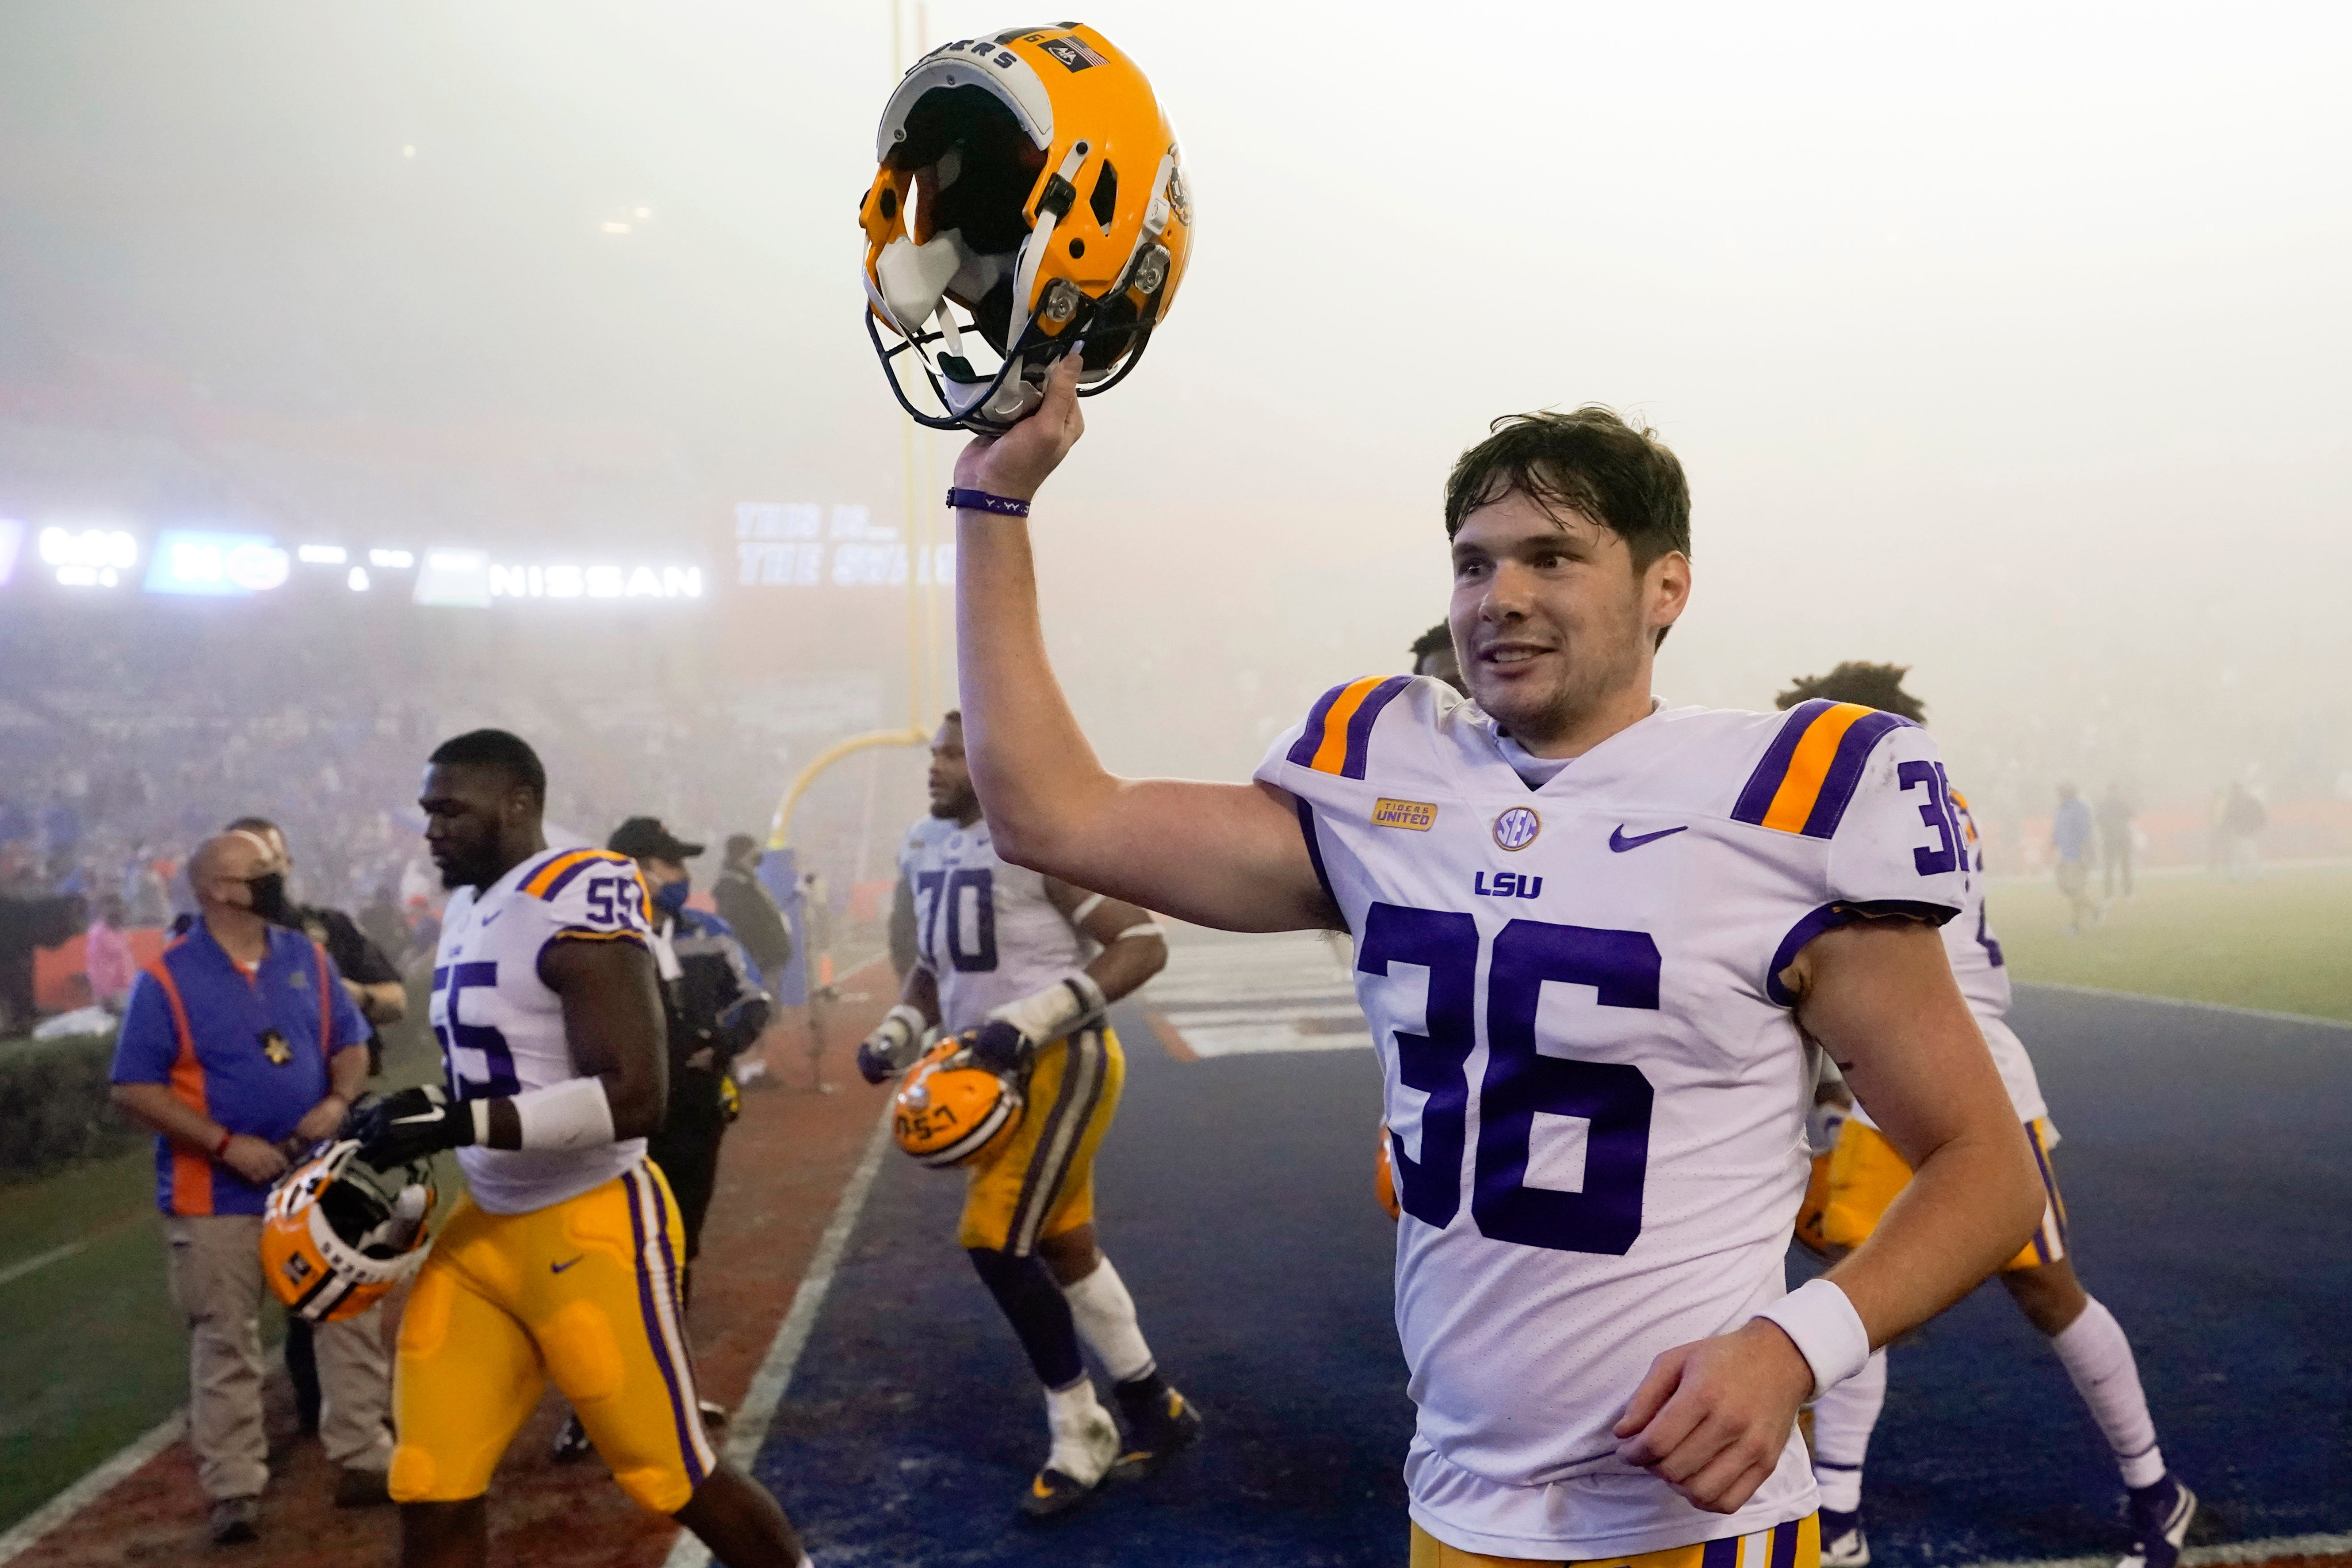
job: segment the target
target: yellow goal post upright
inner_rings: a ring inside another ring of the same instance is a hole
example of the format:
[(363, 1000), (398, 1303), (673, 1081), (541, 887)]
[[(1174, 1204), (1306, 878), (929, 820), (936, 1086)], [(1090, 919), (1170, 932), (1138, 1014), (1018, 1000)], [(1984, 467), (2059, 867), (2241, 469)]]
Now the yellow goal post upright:
[[(938, 552), (932, 548), (931, 507), (920, 501), (917, 488), (919, 430), (913, 419), (900, 414), (907, 600), (908, 724), (904, 728), (875, 730), (845, 737), (821, 752), (793, 779), (774, 810), (765, 847), (772, 852), (790, 847), (793, 815), (801, 799), (824, 769), (849, 757), (882, 747), (928, 747), (932, 737), (926, 714), (939, 709), (936, 684), (939, 634), (933, 595), (937, 592)], [(894, 81), (903, 72), (905, 52), (900, 0), (890, 0)], [(919, 0), (915, 7), (918, 45), (928, 33), (927, 7)], [(928, 489), (933, 472), (932, 455), (926, 441), (920, 453), (923, 481)]]

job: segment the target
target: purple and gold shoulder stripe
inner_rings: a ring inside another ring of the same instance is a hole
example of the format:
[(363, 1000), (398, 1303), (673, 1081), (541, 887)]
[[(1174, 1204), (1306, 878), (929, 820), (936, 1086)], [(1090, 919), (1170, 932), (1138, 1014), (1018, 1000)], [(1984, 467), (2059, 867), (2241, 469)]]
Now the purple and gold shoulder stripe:
[(545, 900), (553, 900), (572, 881), (593, 867), (600, 865), (626, 867), (634, 875), (635, 862), (613, 852), (590, 849), (581, 849), (562, 853), (548, 862), (522, 883), (520, 891)]
[(1379, 714), (1411, 685), (1411, 676), (1370, 676), (1328, 690), (1311, 709), (1303, 733), (1287, 753), (1288, 762), (1359, 781), (1365, 779), (1371, 730)]
[(1730, 816), (1735, 821), (1818, 839), (1831, 839), (1853, 797), (1872, 748), (1891, 730), (1912, 726), (1909, 719), (1859, 705), (1813, 699), (1792, 709), (1740, 794)]

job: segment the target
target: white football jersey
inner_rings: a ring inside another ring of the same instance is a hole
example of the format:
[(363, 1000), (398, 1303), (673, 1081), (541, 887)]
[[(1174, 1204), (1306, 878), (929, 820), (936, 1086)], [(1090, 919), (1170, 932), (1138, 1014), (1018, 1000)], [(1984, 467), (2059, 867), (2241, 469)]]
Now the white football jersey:
[[(2027, 1049), (2005, 1020), (2013, 995), (2000, 945), (1988, 925), (1982, 842), (1964, 796), (1955, 789), (1950, 795), (1975, 874), (1970, 880), (1966, 904), (1959, 915), (1942, 928), (1948, 955), (1961, 991), (1978, 1022), (2021, 1123), (2046, 1117), (2047, 1106)], [(1857, 1103), (1853, 1114), (1865, 1125), (1877, 1125)], [(2054, 1146), (2058, 1136), (2053, 1127), (2045, 1135), (2045, 1146)]]
[[(646, 946), (650, 905), (635, 862), (596, 849), (546, 851), (517, 865), (487, 890), (458, 889), (448, 901), (436, 957), (429, 1018), (443, 1053), (448, 1090), (457, 1100), (503, 1097), (585, 1076), (575, 1067), (566, 1036), (561, 998), (541, 980), (537, 964), (545, 948), (559, 940), (623, 941)], [(576, 1150), (505, 1150), (467, 1145), (456, 1151), (476, 1204), (492, 1214), (519, 1214), (545, 1207), (611, 1181), (644, 1158), (644, 1138)]]
[(914, 891), (919, 961), (937, 981), (942, 1031), (951, 1035), (982, 1024), (992, 1009), (1035, 993), (1083, 969), (1096, 948), (1047, 898), (1044, 875), (1006, 862), (995, 852), (985, 819), (965, 828), (950, 819), (928, 818), (910, 830), (900, 854), (900, 868)]
[(1808, 1171), (1802, 1134), (1813, 1067), (1778, 976), (1813, 936), (1871, 912), (1948, 921), (1964, 904), (1969, 873), (1935, 747), (1917, 726), (1864, 707), (1813, 701), (1785, 715), (1659, 708), (1531, 789), (1506, 760), (1493, 720), (1435, 680), (1373, 677), (1332, 690), (1274, 747), (1256, 776), (1295, 796), (1312, 859), (1353, 936), (1358, 994), (1378, 1047), (1400, 1201), (1395, 1313), (1419, 1415), (1406, 1470), (1413, 1518), (1461, 1550), (1541, 1561), (1612, 1557), (1746, 1534), (1811, 1512), (1817, 1500), (1804, 1449), (1793, 1430), (1777, 1471), (1738, 1514), (1706, 1513), (1617, 1456), (1612, 1428), (1657, 1354), (1739, 1326), (1786, 1292), (1783, 1257)]

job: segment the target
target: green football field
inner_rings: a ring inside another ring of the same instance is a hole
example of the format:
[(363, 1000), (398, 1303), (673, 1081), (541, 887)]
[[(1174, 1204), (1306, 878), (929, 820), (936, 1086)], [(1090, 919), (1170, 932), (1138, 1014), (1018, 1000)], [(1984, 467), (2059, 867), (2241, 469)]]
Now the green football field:
[[(0, 1380), (0, 1531), (9, 1526), (171, 1414), (186, 1400), (186, 1343), (166, 1286), (163, 1229), (155, 1207), (152, 1145), (143, 1140), (131, 1151), (26, 1181), (0, 1184), (0, 1277), (25, 1264), (37, 1265), (13, 1278), (0, 1278), (0, 1341), (9, 1351)], [(386, 1074), (373, 1089), (424, 1082), (437, 1072), (437, 1060), (424, 1031), (404, 1027), (388, 1032)], [(445, 1195), (464, 1189), (452, 1161), (444, 1158), (436, 1172)], [(265, 1338), (273, 1344), (282, 1336), (282, 1318), (271, 1301), (265, 1307)], [(418, 1016), (423, 998), (412, 989), (412, 1017)]]
[[(153, 1209), (152, 1150), (144, 1144), (126, 1154), (26, 1182), (0, 1185), (0, 1274), (67, 1247), (75, 1249), (0, 1285), (0, 1342), (11, 1347), (0, 1389), (0, 1529), (4, 1529), (171, 1413), (185, 1399), (184, 1341), (165, 1289), (161, 1227)], [(2001, 879), (1992, 883), (1990, 912), (2015, 977), (2352, 1020), (2352, 867), (2274, 868), (2257, 883), (2226, 885), (2195, 874), (2143, 878), (2137, 898), (2112, 906), (2103, 925), (2079, 937), (2066, 934), (2066, 905), (2049, 882)], [(386, 1077), (393, 1083), (423, 1082), (436, 1072), (436, 1061), (421, 1030), (398, 1030)], [(453, 1164), (442, 1173), (446, 1193), (460, 1188)]]
[(2078, 936), (2068, 934), (2068, 906), (2051, 882), (1996, 879), (1989, 895), (1989, 913), (2016, 980), (2074, 985), (2352, 1021), (2352, 867), (2332, 864), (2273, 868), (2253, 883), (2220, 883), (2200, 873), (2142, 877), (2135, 897), (2112, 904), (2102, 923)]

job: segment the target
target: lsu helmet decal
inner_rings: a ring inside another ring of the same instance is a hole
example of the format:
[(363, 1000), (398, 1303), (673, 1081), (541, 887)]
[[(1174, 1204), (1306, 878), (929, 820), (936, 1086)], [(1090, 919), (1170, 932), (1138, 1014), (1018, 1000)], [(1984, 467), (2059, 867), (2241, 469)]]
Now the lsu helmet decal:
[[(1007, 31), (943, 45), (908, 68), (886, 105), (877, 134), (878, 172), (861, 205), (868, 332), (896, 397), (910, 415), (929, 428), (1002, 432), (1038, 405), (1047, 368), (1071, 351), (1082, 353), (1080, 396), (1104, 392), (1131, 371), (1173, 298), (1189, 256), (1192, 213), (1175, 135), (1141, 69), (1091, 27), (1069, 24)], [(909, 400), (898, 361), (908, 355), (921, 367), (940, 412), (925, 412)], [(993, 352), (993, 369), (978, 367), (970, 333)], [(881, 328), (902, 340), (886, 347)]]
[(928, 1167), (942, 1168), (968, 1163), (1012, 1135), (1023, 1113), (1020, 1088), (1010, 1080), (971, 1064), (963, 1040), (958, 1039), (938, 1042), (908, 1071), (892, 1099), (893, 1134), (901, 1149)]
[(436, 1198), (427, 1166), (421, 1162), (384, 1174), (358, 1160), (359, 1141), (346, 1140), (324, 1145), (278, 1179), (268, 1197), (260, 1248), (265, 1278), (288, 1311), (313, 1322), (341, 1321), (362, 1312), (418, 1270), (430, 1246), (425, 1226)]

